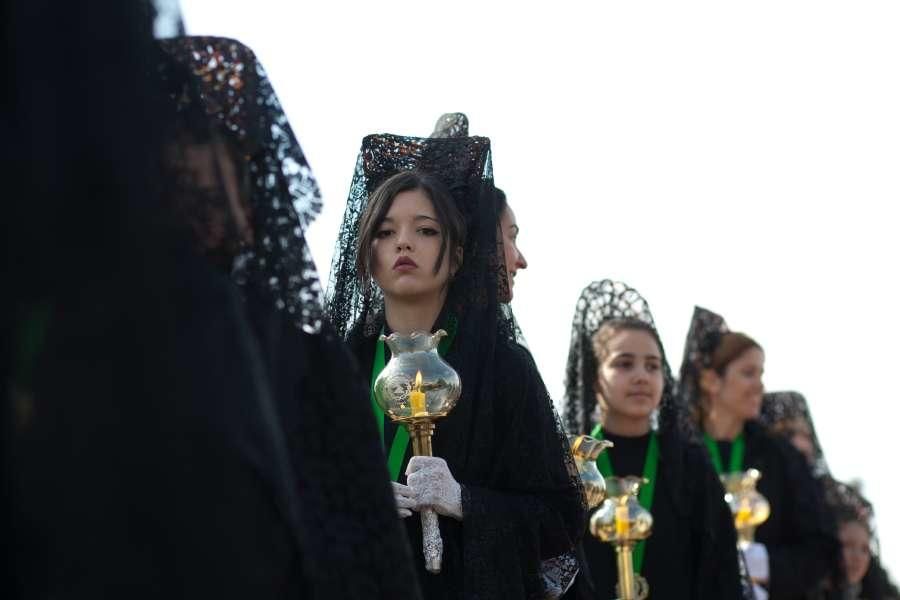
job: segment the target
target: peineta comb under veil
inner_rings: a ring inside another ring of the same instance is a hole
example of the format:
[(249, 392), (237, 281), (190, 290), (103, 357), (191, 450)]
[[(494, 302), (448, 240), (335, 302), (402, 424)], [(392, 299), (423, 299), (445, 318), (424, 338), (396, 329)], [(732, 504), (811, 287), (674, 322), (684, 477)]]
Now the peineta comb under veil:
[[(544, 594), (539, 575), (540, 559), (555, 557), (571, 549), (582, 533), (584, 510), (580, 482), (551, 401), (529, 353), (515, 342), (514, 326), (499, 302), (505, 271), (498, 232), (489, 139), (481, 137), (420, 138), (377, 133), (363, 139), (334, 256), (325, 307), (338, 332), (346, 338), (365, 369), (370, 366), (375, 339), (385, 325), (383, 296), (374, 281), (359, 281), (355, 267), (360, 221), (372, 192), (391, 175), (406, 170), (429, 172), (447, 188), (466, 223), (462, 265), (450, 282), (443, 312), (435, 328), (454, 323), (456, 334), (446, 358), (463, 380), (462, 397), (453, 412), (438, 424), (433, 442), (435, 455), (444, 458), (463, 489), (463, 525), (443, 519), (441, 525), (444, 547), (444, 570), (437, 576), (420, 571), (427, 598), (477, 598), (540, 597)], [(415, 555), (419, 555), (418, 519), (407, 519)]]

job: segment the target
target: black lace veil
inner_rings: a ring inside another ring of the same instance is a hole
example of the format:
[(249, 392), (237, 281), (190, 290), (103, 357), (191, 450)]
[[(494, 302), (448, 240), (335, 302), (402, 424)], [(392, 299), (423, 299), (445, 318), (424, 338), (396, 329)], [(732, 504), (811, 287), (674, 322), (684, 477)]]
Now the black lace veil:
[(383, 297), (375, 282), (360, 282), (356, 273), (357, 248), (359, 236), (359, 221), (368, 203), (369, 196), (387, 177), (405, 170), (418, 170), (439, 175), (465, 218), (468, 231), (463, 264), (455, 276), (448, 295), (449, 305), (481, 320), (498, 325), (496, 283), (501, 264), (497, 252), (496, 232), (487, 216), (493, 191), (490, 140), (482, 137), (450, 138), (422, 138), (376, 134), (365, 137), (358, 158), (343, 220), (336, 244), (326, 300), (327, 312), (339, 334), (346, 337), (355, 325), (362, 326), (368, 335), (381, 328), (378, 315), (383, 313)]
[(827, 475), (829, 471), (822, 447), (819, 441), (808, 404), (804, 396), (796, 391), (777, 391), (764, 393), (759, 421), (774, 434), (789, 438), (797, 429), (799, 424), (804, 434), (809, 436), (813, 447), (813, 461), (812, 465), (813, 473), (817, 477)]
[(190, 71), (195, 89), (176, 89), (170, 90), (183, 111), (197, 109), (190, 104), (200, 103), (217, 127), (219, 136), (237, 142), (238, 161), (246, 176), (247, 193), (253, 233), (252, 242), (239, 248), (233, 262), (233, 276), (239, 285), (252, 285), (269, 298), (277, 309), (285, 311), (300, 329), (312, 333), (319, 331), (322, 314), (322, 292), (316, 268), (304, 237), (306, 229), (321, 209), (321, 197), (317, 183), (263, 67), (250, 49), (239, 42), (228, 38), (188, 36), (160, 41), (163, 50), (181, 67)]
[(624, 283), (608, 280), (594, 281), (582, 291), (577, 301), (572, 326), (569, 352), (566, 369), (565, 390), (562, 407), (564, 424), (569, 432), (578, 434), (591, 432), (595, 424), (595, 412), (598, 408), (595, 387), (598, 365), (591, 340), (605, 322), (614, 319), (632, 319), (650, 326), (655, 333), (662, 355), (664, 382), (663, 396), (659, 407), (658, 424), (660, 429), (672, 428), (678, 425), (680, 419), (674, 392), (674, 380), (647, 301), (634, 289)]
[[(709, 362), (723, 335), (730, 332), (723, 317), (705, 308), (695, 306), (688, 332), (686, 338), (678, 382), (678, 392), (679, 400), (691, 417), (699, 415), (700, 403), (699, 379), (702, 369), (708, 366)], [(699, 434), (699, 427), (695, 424), (691, 429)]]

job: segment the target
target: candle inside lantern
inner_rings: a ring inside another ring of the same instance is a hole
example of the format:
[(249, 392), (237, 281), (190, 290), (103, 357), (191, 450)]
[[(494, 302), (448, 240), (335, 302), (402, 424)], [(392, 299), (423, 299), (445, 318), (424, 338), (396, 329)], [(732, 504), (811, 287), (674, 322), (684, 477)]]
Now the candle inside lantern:
[(412, 416), (416, 417), (423, 416), (427, 416), (426, 403), (426, 394), (421, 391), (422, 379), (421, 372), (417, 370), (414, 389), (410, 391), (409, 397), (411, 408)]
[(615, 507), (615, 522), (616, 534), (618, 539), (627, 539), (629, 532), (629, 524), (628, 507), (625, 505), (620, 505)]
[(750, 524), (752, 514), (752, 510), (748, 499), (742, 499), (735, 517), (735, 523), (737, 528), (743, 528)]

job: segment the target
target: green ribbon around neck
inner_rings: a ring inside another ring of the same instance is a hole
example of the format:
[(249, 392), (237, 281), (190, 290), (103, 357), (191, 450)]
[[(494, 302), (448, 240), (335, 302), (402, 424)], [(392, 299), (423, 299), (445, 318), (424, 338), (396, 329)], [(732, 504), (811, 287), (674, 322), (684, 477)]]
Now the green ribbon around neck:
[[(734, 441), (732, 446), (729, 464), (729, 473), (738, 472), (743, 470), (743, 464), (745, 449), (745, 438), (742, 431)], [(703, 434), (704, 441), (717, 474), (721, 475), (724, 474), (723, 463), (719, 447), (717, 443), (707, 432)]]
[[(638, 502), (646, 510), (652, 513), (652, 508), (657, 477), (659, 457), (659, 446), (658, 437), (655, 431), (651, 431), (642, 475), (648, 482), (641, 487), (638, 496)], [(643, 566), (647, 539), (637, 542), (633, 554), (633, 568), (635, 573), (640, 574)], [(600, 454), (596, 461), (598, 469), (604, 477), (615, 476), (608, 451)], [(591, 433), (591, 437), (599, 440), (603, 440), (602, 427), (598, 424)]]
[[(370, 386), (370, 397), (374, 414), (382, 443), (384, 446), (384, 426), (385, 414), (376, 402), (374, 391), (375, 381), (385, 367), (386, 363), (385, 343), (379, 337), (376, 341), (375, 354), (373, 362)], [(398, 480), (403, 461), (409, 444), (409, 434), (406, 427), (398, 425), (388, 453), (388, 468), (390, 477), (393, 482)], [(438, 347), (439, 354), (444, 357), (449, 350), (455, 337), (457, 329), (457, 321), (451, 317), (447, 325), (448, 335), (441, 340)]]

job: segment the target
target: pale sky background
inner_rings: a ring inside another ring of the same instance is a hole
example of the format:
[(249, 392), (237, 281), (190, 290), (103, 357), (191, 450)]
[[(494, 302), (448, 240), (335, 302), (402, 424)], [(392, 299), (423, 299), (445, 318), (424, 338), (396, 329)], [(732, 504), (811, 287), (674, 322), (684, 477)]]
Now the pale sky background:
[(324, 192), (325, 210), (307, 235), (322, 277), (326, 279), (361, 137), (375, 131), (426, 136), (441, 112), (466, 111), (473, 134), (491, 137), (496, 182), (506, 191), (522, 230), (519, 243), (530, 264), (517, 278), (513, 306), (552, 395), (560, 397), (574, 304), (580, 291), (590, 280), (609, 278), (627, 281), (649, 299), (674, 369), (678, 368), (693, 305), (700, 304), (724, 315), (732, 329), (748, 332), (766, 348), (766, 388), (798, 390), (807, 396), (832, 472), (841, 479), (860, 478), (876, 507), (883, 558), (895, 576), (900, 574), (900, 488), (896, 481), (900, 311), (896, 207), (900, 191), (900, 3), (894, 1), (618, 2), (492, 3), (486, 2), (324, 2), (181, 0), (189, 33), (234, 36), (254, 49), (268, 73)]

